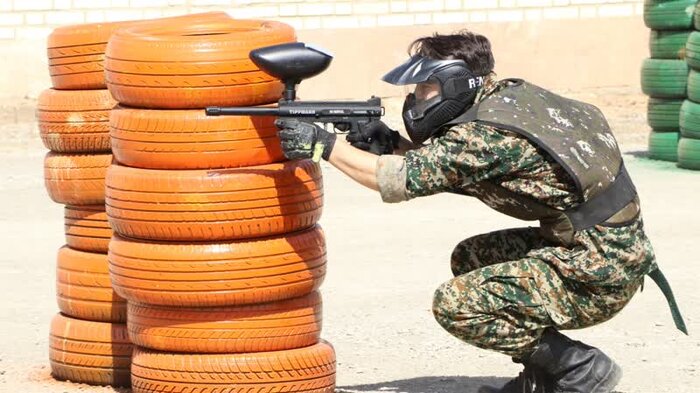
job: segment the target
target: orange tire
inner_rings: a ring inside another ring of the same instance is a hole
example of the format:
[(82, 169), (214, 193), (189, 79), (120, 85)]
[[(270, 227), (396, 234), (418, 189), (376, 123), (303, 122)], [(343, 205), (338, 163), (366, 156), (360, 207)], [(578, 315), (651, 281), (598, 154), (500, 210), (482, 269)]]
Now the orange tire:
[(114, 231), (125, 236), (142, 239), (186, 241), (211, 241), (260, 237), (296, 231), (311, 227), (317, 222), (321, 214), (323, 193), (320, 167), (309, 160), (305, 160), (251, 167), (214, 170), (147, 170), (114, 165), (107, 170), (106, 189), (106, 209), (110, 223)]
[(117, 161), (127, 166), (154, 169), (195, 169), (228, 168), (269, 164), (284, 160), (273, 117), (247, 117), (228, 116), (214, 117), (206, 116), (203, 110), (147, 110), (118, 107), (110, 115), (110, 124), (113, 152)]
[(74, 91), (47, 89), (39, 96), (36, 115), (38, 121), (41, 138), (45, 146), (52, 151), (68, 153), (91, 152), (110, 152), (109, 125), (109, 115), (111, 110), (116, 104), (108, 90), (82, 90)]
[(116, 234), (110, 243), (109, 260), (112, 285), (117, 293), (131, 302), (156, 305), (186, 307), (232, 306), (277, 301), (303, 296), (319, 288), (325, 276), (326, 266), (326, 251), (323, 233), (319, 226), (306, 231), (289, 234), (284, 236), (224, 243), (172, 243), (145, 241), (123, 238)]
[(110, 239), (112, 235), (112, 231), (109, 225), (104, 205), (86, 205), (82, 206), (65, 206), (64, 212), (66, 241), (68, 246), (74, 249), (84, 251), (98, 253), (107, 253)]
[(74, 250), (64, 246), (59, 250), (57, 268), (57, 300), (60, 311), (65, 315), (86, 320), (109, 322), (126, 322), (126, 301), (113, 291), (109, 275), (109, 267), (107, 255)]
[[(56, 28), (49, 36), (47, 42), (47, 53), (49, 60), (49, 70), (54, 88), (75, 90), (86, 89), (105, 89), (104, 65), (105, 51), (109, 38), (119, 28), (154, 22), (151, 20), (139, 21), (81, 24)], [(159, 19), (158, 23), (174, 23), (205, 19), (222, 20), (230, 19), (224, 12), (211, 13)]]
[(86, 321), (67, 317), (58, 313), (52, 320), (49, 342), (50, 347), (49, 354), (52, 374), (56, 379), (95, 385), (129, 386), (132, 346), (129, 342), (126, 325), (100, 322)]
[(132, 387), (134, 393), (186, 392), (191, 393), (265, 393), (284, 392), (307, 393), (334, 393), (336, 375), (335, 356), (333, 348), (329, 343), (323, 341), (318, 344), (308, 347), (284, 351), (237, 354), (180, 354), (159, 352), (138, 348), (134, 352), (132, 371)]
[(120, 102), (133, 107), (173, 109), (202, 108), (209, 105), (234, 106), (244, 106), (274, 103), (280, 98), (283, 88), (280, 81), (259, 70), (248, 57), (251, 50), (255, 48), (296, 41), (294, 30), (288, 25), (274, 21), (240, 20), (204, 20), (199, 23), (166, 24), (156, 23), (139, 25), (117, 31), (111, 38), (106, 51), (105, 74), (107, 85), (113, 96)]
[(235, 307), (196, 308), (179, 306), (169, 307), (130, 303), (128, 307), (128, 325), (129, 335), (133, 343), (141, 347), (170, 352), (219, 353), (236, 353), (278, 351), (310, 346), (319, 342), (321, 327), (321, 298), (317, 291), (303, 297), (277, 302)]
[(112, 23), (100, 23), (73, 25), (56, 28), (48, 37), (47, 54), (49, 58), (49, 71), (52, 80), (52, 84), (55, 89), (106, 89), (103, 66), (105, 49), (109, 38), (116, 29), (125, 25), (122, 21)]
[(112, 161), (112, 154), (85, 155), (77, 154), (59, 154), (49, 152), (45, 158), (44, 165), (45, 185), (51, 199), (57, 203), (69, 205), (88, 205), (103, 204), (105, 199), (105, 175)]

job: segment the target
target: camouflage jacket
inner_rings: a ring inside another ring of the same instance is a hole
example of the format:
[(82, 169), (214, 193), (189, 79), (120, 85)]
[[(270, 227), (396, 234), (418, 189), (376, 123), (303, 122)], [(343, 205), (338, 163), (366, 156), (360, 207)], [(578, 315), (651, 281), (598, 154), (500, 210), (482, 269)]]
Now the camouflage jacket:
[[(574, 182), (562, 167), (544, 152), (531, 143), (524, 137), (513, 132), (477, 123), (465, 123), (450, 128), (432, 140), (431, 144), (407, 152), (405, 157), (391, 155), (381, 156), (378, 164), (377, 177), (382, 198), (386, 202), (396, 202), (443, 192), (448, 192), (479, 197), (475, 185), (480, 182), (489, 180), (513, 192), (529, 197), (556, 209), (565, 210), (578, 204), (579, 200)], [(476, 99), (477, 103), (504, 86), (491, 74)]]

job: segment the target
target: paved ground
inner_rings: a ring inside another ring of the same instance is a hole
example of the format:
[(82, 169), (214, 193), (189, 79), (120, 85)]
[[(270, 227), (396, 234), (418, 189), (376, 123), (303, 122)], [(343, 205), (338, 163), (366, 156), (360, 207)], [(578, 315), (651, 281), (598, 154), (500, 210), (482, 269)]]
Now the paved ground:
[[(433, 320), (430, 310), (432, 291), (450, 276), (448, 257), (455, 244), (466, 237), (494, 230), (526, 224), (499, 215), (474, 200), (449, 194), (393, 205), (383, 205), (377, 195), (356, 185), (333, 168), (325, 167), (325, 210), (322, 222), (328, 238), (329, 270), (324, 287), (324, 336), (337, 350), (339, 391), (350, 392), (473, 393), (482, 381), (504, 381), (519, 370), (507, 357), (466, 346), (443, 331)], [(700, 264), (696, 253), (700, 216), (696, 201), (700, 195), (700, 174), (677, 169), (674, 165), (646, 160), (641, 153), (648, 130), (644, 124), (644, 98), (632, 89), (607, 89), (579, 93), (575, 96), (598, 103), (609, 116), (626, 152), (628, 168), (640, 191), (648, 234), (654, 243), (661, 264), (675, 290), (693, 336), (687, 338), (675, 330), (661, 294), (651, 282), (616, 319), (597, 327), (570, 334), (605, 349), (623, 366), (626, 374), (617, 391), (627, 393), (700, 392), (700, 295), (696, 289), (700, 280)], [(2, 188), (0, 222), (0, 282), (2, 286), (0, 310), (0, 392), (109, 392), (115, 389), (55, 382), (50, 378), (47, 357), (48, 322), (56, 311), (54, 281), (55, 253), (63, 243), (62, 207), (51, 202), (43, 189), (42, 160), (44, 152), (30, 124), (0, 124), (0, 180)]]

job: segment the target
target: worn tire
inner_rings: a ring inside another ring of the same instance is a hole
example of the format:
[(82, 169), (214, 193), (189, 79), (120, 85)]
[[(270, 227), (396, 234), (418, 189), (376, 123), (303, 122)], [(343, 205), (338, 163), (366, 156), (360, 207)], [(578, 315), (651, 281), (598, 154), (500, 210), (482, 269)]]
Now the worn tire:
[(649, 158), (659, 160), (676, 162), (678, 158), (677, 150), (678, 146), (679, 132), (657, 132), (651, 131), (649, 138)]
[(119, 102), (133, 107), (171, 109), (203, 108), (210, 105), (231, 106), (246, 106), (273, 103), (280, 98), (283, 88), (281, 82), (256, 67), (249, 58), (250, 49), (295, 41), (295, 33), (291, 27), (281, 22), (231, 19), (224, 21), (206, 21), (194, 24), (147, 24), (119, 30), (111, 38), (106, 51), (105, 74), (108, 88)]
[(695, 170), (700, 170), (700, 139), (681, 138), (678, 147), (678, 167)]
[(141, 347), (170, 352), (215, 353), (238, 353), (276, 351), (294, 349), (313, 345), (319, 342), (321, 327), (321, 298), (317, 291), (303, 297), (277, 302), (235, 307), (196, 308), (179, 306), (169, 307), (131, 303), (128, 307), (128, 325), (129, 335), (133, 343)]
[(49, 342), (50, 347), (49, 354), (52, 373), (53, 377), (60, 380), (97, 385), (130, 386), (130, 371), (132, 347), (129, 341), (126, 325), (101, 322), (86, 321), (72, 318), (58, 314), (52, 319)]
[(125, 26), (125, 22), (113, 22), (111, 23), (99, 23), (65, 26), (54, 29), (47, 39), (47, 53), (49, 61), (49, 72), (51, 76), (52, 84), (55, 89), (106, 89), (103, 69), (104, 53), (109, 37), (117, 28)]
[(700, 72), (695, 70), (690, 70), (688, 78), (688, 87), (687, 92), (688, 96), (687, 98), (695, 102), (700, 103)]
[(281, 234), (309, 228), (317, 222), (321, 214), (323, 193), (320, 167), (310, 160), (305, 160), (251, 167), (216, 170), (147, 170), (114, 165), (107, 171), (106, 208), (110, 223), (114, 231), (128, 237), (143, 239), (181, 241), (211, 241), (260, 237)]
[(649, 45), (650, 53), (650, 57), (656, 59), (686, 59), (686, 44), (691, 33), (690, 31), (667, 31), (651, 30)]
[(94, 321), (126, 323), (126, 301), (113, 291), (109, 275), (109, 266), (107, 254), (90, 253), (76, 250), (63, 246), (58, 253), (56, 274), (57, 300), (60, 311), (64, 314), (71, 317)]
[(680, 132), (682, 137), (689, 138), (700, 139), (700, 104), (694, 102), (689, 100), (685, 100), (680, 111)]
[[(106, 89), (104, 69), (105, 52), (109, 38), (119, 28), (153, 23), (153, 20), (83, 24), (66, 26), (54, 29), (47, 39), (47, 53), (52, 84), (55, 89), (81, 90), (86, 89)], [(188, 23), (198, 20), (225, 20), (230, 19), (227, 14), (220, 12), (212, 12), (212, 13), (189, 15), (158, 19), (158, 23), (162, 24), (171, 23)]]
[(105, 176), (112, 161), (112, 154), (83, 155), (79, 154), (61, 154), (49, 152), (45, 157), (44, 165), (45, 185), (50, 198), (57, 203), (69, 205), (89, 205), (104, 204), (105, 198)]
[(81, 153), (110, 152), (109, 117), (111, 109), (116, 105), (116, 101), (112, 98), (108, 90), (79, 90), (75, 91), (48, 89), (41, 93), (38, 100), (36, 115), (41, 138), (45, 146), (51, 151), (66, 153)]
[(656, 131), (678, 131), (679, 127), (679, 120), (681, 107), (684, 101), (675, 99), (666, 99), (650, 98), (648, 102), (647, 113), (648, 114), (647, 119), (648, 125)]
[(225, 116), (208, 116), (201, 110), (146, 110), (121, 107), (111, 112), (110, 123), (113, 152), (118, 162), (127, 166), (152, 169), (197, 169), (230, 168), (268, 164), (284, 160), (273, 117)]
[(682, 60), (645, 59), (643, 63), (641, 77), (641, 84), (643, 92), (651, 97), (660, 98), (686, 98), (687, 94), (688, 77), (689, 69), (687, 63)]
[(690, 67), (694, 69), (700, 69), (700, 32), (695, 31), (690, 34), (686, 44), (686, 60)]
[(688, 30), (693, 28), (693, 17), (697, 0), (645, 0), (644, 5), (644, 20), (647, 27), (658, 30)]
[(166, 353), (138, 348), (134, 351), (132, 371), (132, 384), (134, 393), (186, 392), (191, 393), (246, 393), (250, 392), (263, 393), (288, 392), (303, 393), (334, 393), (336, 375), (335, 356), (333, 348), (329, 343), (323, 341), (318, 344), (308, 347), (284, 351), (265, 352), (238, 354), (184, 354)]
[(67, 205), (64, 209), (64, 216), (66, 243), (70, 247), (77, 250), (98, 253), (107, 253), (110, 239), (112, 235), (112, 231), (109, 225), (104, 205), (91, 205), (75, 206)]
[(145, 241), (125, 238), (115, 235), (110, 244), (109, 260), (112, 285), (117, 293), (131, 302), (166, 306), (191, 307), (231, 306), (278, 301), (303, 296), (319, 288), (325, 276), (326, 268), (326, 250), (324, 237), (320, 227), (301, 232), (297, 232), (278, 237), (221, 243), (172, 243)]

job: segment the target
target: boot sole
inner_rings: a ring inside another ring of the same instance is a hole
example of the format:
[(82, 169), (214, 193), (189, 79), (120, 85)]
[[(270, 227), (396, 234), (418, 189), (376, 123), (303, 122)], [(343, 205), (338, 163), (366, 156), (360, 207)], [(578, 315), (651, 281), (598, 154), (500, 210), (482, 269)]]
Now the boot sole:
[(621, 368), (613, 361), (612, 366), (606, 375), (601, 382), (601, 383), (595, 386), (591, 393), (611, 393), (620, 381), (623, 373)]

